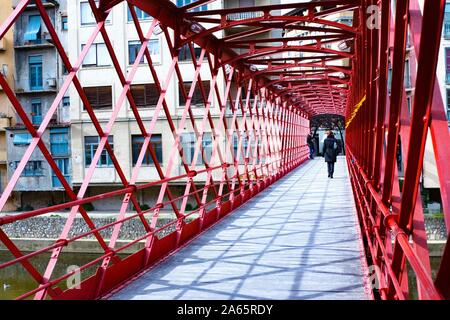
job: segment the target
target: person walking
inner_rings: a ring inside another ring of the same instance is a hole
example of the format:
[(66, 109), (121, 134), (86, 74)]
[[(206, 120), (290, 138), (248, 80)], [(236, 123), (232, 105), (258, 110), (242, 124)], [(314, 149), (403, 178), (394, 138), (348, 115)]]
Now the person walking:
[(330, 130), (328, 133), (327, 137), (324, 141), (323, 146), (323, 155), (325, 159), (325, 162), (327, 162), (328, 172), (328, 176), (329, 178), (333, 178), (334, 170), (334, 165), (336, 161), (337, 157), (338, 143), (337, 139), (334, 136), (333, 132)]
[(309, 148), (310, 154), (310, 159), (314, 159), (314, 150), (315, 152), (314, 146), (314, 142), (312, 133), (310, 133), (307, 137), (307, 143)]

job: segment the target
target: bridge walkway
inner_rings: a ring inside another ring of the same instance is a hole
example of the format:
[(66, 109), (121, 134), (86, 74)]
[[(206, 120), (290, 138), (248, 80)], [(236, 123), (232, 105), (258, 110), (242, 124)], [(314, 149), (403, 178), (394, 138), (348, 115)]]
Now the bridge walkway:
[(336, 166), (334, 179), (327, 178), (326, 164), (322, 157), (307, 162), (269, 187), (195, 239), (191, 243), (112, 295), (108, 299), (367, 299), (364, 287), (364, 264), (356, 218), (356, 212), (345, 157), (339, 157)]

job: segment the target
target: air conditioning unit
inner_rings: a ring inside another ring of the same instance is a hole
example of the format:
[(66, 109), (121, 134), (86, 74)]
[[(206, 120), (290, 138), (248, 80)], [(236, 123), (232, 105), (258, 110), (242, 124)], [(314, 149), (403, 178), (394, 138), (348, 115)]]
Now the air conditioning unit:
[(56, 79), (54, 78), (50, 78), (48, 79), (47, 80), (47, 85), (50, 87), (56, 87)]
[(52, 37), (51, 36), (48, 32), (44, 32), (44, 33), (43, 35), (45, 40), (49, 42), (53, 41), (52, 40)]
[(5, 51), (6, 49), (6, 40), (7, 39), (3, 38), (1, 39), (0, 40), (0, 51)]

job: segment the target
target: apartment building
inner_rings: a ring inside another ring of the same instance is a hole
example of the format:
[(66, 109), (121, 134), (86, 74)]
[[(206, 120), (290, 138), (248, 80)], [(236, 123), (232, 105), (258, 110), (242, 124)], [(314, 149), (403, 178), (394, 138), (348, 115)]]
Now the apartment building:
[[(0, 194), (2, 193), (7, 183), (7, 169), (6, 134), (6, 128), (9, 127), (15, 123), (15, 118), (13, 108), (1, 85), (0, 86)], [(14, 90), (14, 56), (13, 37), (14, 27), (12, 27), (0, 42), (0, 74), (5, 77), (8, 84)], [(3, 21), (12, 11), (12, 5), (11, 0), (0, 0), (0, 21)], [(14, 203), (14, 199), (9, 199), (9, 202), (5, 205), (5, 210), (12, 210), (15, 208)]]
[[(111, 116), (123, 88), (118, 79), (102, 36), (98, 35), (84, 60), (78, 75), (88, 99), (102, 127), (105, 128)], [(73, 184), (76, 189), (82, 184), (99, 142), (98, 134), (76, 90), (72, 87), (70, 93)], [(130, 179), (142, 145), (143, 137), (127, 100), (119, 111), (118, 116), (108, 138), (117, 159), (126, 178)], [(111, 40), (121, 68), (127, 74), (131, 69), (140, 48), (138, 35), (126, 2), (114, 6), (106, 22), (106, 29)], [(84, 0), (68, 2), (68, 15), (69, 33), (68, 38), (70, 59), (75, 61), (95, 28), (95, 21), (88, 2)], [(140, 63), (131, 87), (131, 91), (144, 124), (148, 126), (155, 115), (155, 109), (159, 96), (145, 57)], [(204, 168), (204, 160), (211, 165), (219, 165), (219, 158), (211, 162), (212, 142), (211, 129), (207, 124), (202, 141), (205, 159), (201, 156), (192, 164), (196, 141), (192, 126), (188, 118), (181, 139), (184, 155), (193, 170)], [(102, 155), (93, 175), (87, 194), (92, 195), (118, 188), (123, 184), (107, 152), (103, 151)], [(165, 174), (174, 144), (173, 134), (169, 128), (163, 109), (158, 114), (151, 142)], [(155, 69), (161, 83), (168, 72), (172, 59), (163, 33), (154, 31), (148, 46)], [(185, 103), (179, 80), (175, 74), (171, 79), (166, 95), (166, 101), (175, 126), (178, 127)], [(179, 56), (179, 65), (183, 80), (183, 86), (188, 90), (193, 79), (195, 70), (188, 47), (182, 47)], [(206, 4), (194, 10), (200, 10), (269, 4), (271, 0), (233, 0)], [(137, 183), (160, 180), (149, 151), (139, 172)], [(201, 127), (204, 106), (198, 84), (192, 100), (192, 108), (197, 128)], [(159, 192), (160, 186), (138, 192), (138, 201), (142, 204), (154, 204)], [(95, 210), (115, 210), (123, 199), (119, 198), (106, 201), (97, 201), (93, 204)], [(205, 58), (200, 74), (205, 92), (209, 94), (212, 76)], [(141, 26), (145, 34), (151, 24), (152, 18), (137, 8), (136, 12)], [(175, 165), (168, 176), (177, 176), (185, 173), (181, 159), (175, 151)], [(216, 127), (220, 127), (218, 102), (215, 97), (211, 107), (211, 114)], [(171, 182), (171, 190), (176, 196), (184, 193), (184, 182)], [(225, 152), (226, 145), (225, 133), (219, 140), (219, 146), (224, 154), (231, 160), (230, 152)], [(222, 96), (225, 88), (223, 75), (219, 73), (217, 83)], [(206, 180), (206, 172), (194, 177), (194, 182), (199, 183)], [(178, 6), (189, 4), (191, 0), (178, 0), (173, 2)], [(213, 174), (214, 181), (220, 181), (222, 175), (216, 170)], [(195, 46), (195, 54), (199, 57), (201, 49)], [(237, 135), (234, 139), (233, 148), (237, 149)], [(237, 14), (236, 19), (243, 19)]]
[(442, 96), (444, 101), (444, 105), (446, 109), (447, 118), (450, 128), (450, 1), (446, 3), (445, 9), (443, 29), (441, 40), (441, 45), (439, 53), (439, 60), (437, 70), (438, 81), (440, 86)]
[[(450, 129), (450, 1), (446, 2), (443, 26), (437, 71), (437, 79), (440, 89), (441, 97), (442, 97), (448, 124)], [(440, 201), (439, 183), (432, 142), (430, 132), (429, 132), (424, 156), (423, 171), (423, 186), (429, 190), (430, 190), (431, 200)], [(420, 5), (424, 4), (421, 0)]]
[[(67, 71), (63, 65), (47, 29), (41, 18), (37, 6), (31, 2), (15, 24), (13, 44), (15, 61), (14, 86), (17, 98), (21, 104), (35, 128), (39, 127), (62, 85)], [(65, 193), (58, 179), (39, 149), (35, 149), (14, 189), (13, 193), (18, 200), (18, 209), (28, 209), (46, 206), (64, 201)], [(66, 94), (43, 135), (43, 141), (68, 181), (71, 181), (70, 154), (70, 107), (68, 93)], [(31, 141), (31, 136), (19, 116), (15, 115), (15, 123), (6, 128), (6, 147), (8, 167), (8, 176), (11, 176), (22, 158)], [(44, 0), (43, 4), (61, 40), (63, 46), (67, 46), (67, 34), (68, 30), (66, 6), (66, 1)], [(18, 4), (18, 0), (13, 0), (13, 7)]]

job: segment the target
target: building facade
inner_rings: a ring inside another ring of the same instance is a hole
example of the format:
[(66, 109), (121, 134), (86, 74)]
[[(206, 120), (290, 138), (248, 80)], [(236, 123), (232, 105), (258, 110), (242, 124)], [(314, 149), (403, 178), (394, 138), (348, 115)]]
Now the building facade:
[[(48, 111), (54, 102), (56, 95), (64, 82), (67, 71), (63, 65), (49, 32), (41, 18), (37, 6), (31, 2), (16, 22), (14, 32), (14, 52), (16, 64), (15, 77), (15, 90), (16, 96), (36, 129), (40, 126)], [(16, 184), (14, 190), (15, 196), (18, 200), (17, 209), (27, 210), (34, 208), (46, 206), (65, 201), (65, 193), (60, 182), (39, 149), (36, 148)], [(43, 142), (52, 155), (61, 171), (70, 183), (71, 178), (70, 153), (70, 103), (68, 92), (53, 115), (43, 135)], [(7, 128), (6, 135), (6, 147), (8, 166), (8, 176), (11, 176), (28, 148), (32, 138), (22, 121), (16, 114), (16, 122)], [(63, 45), (67, 48), (67, 34), (68, 30), (66, 1), (46, 0), (43, 4)], [(18, 0), (13, 0), (13, 7), (18, 4)]]
[[(2, 193), (8, 181), (7, 168), (7, 154), (6, 139), (7, 135), (6, 128), (9, 127), (15, 123), (15, 117), (13, 107), (0, 84), (0, 194)], [(14, 38), (13, 40), (14, 25), (3, 38), (0, 42), (0, 72), (5, 78), (10, 88), (14, 89)], [(11, 0), (0, 0), (0, 21), (4, 21), (12, 11), (12, 5)], [(5, 210), (14, 210), (14, 199), (11, 199), (6, 205)]]
[[(98, 35), (84, 60), (78, 75), (87, 97), (102, 127), (106, 127), (123, 89), (109, 55), (102, 36)], [(83, 182), (98, 144), (99, 140), (98, 134), (75, 88), (71, 88), (70, 94), (73, 183), (75, 188), (79, 187)], [(138, 124), (128, 101), (124, 102), (108, 138), (127, 181), (131, 177), (143, 140)], [(117, 5), (111, 11), (106, 22), (106, 28), (121, 68), (127, 74), (131, 69), (140, 48), (140, 41), (127, 4), (124, 2)], [(69, 54), (72, 61), (76, 60), (95, 28), (95, 21), (88, 2), (84, 0), (68, 2), (69, 44)], [(183, 47), (179, 54), (179, 65), (183, 83), (174, 75), (169, 84), (165, 99), (175, 127), (178, 127), (185, 104), (181, 84), (188, 92), (196, 71), (188, 47)], [(131, 87), (131, 91), (141, 118), (147, 127), (155, 115), (155, 109), (159, 96), (146, 59), (141, 60)], [(123, 183), (107, 152), (103, 151), (86, 194), (91, 195), (120, 188)], [(165, 174), (174, 145), (173, 133), (168, 125), (164, 111), (160, 110), (150, 141)], [(172, 57), (163, 33), (154, 32), (148, 45), (154, 67), (161, 82), (172, 64)], [(200, 156), (193, 164), (196, 141), (194, 130), (188, 118), (181, 139), (185, 158), (192, 170), (203, 169), (205, 160), (211, 165), (220, 165), (219, 158), (212, 162)], [(152, 159), (148, 153), (139, 172), (138, 184), (160, 179)], [(269, 1), (237, 0), (233, 1), (214, 2), (200, 7), (195, 10), (215, 9), (271, 3)], [(191, 104), (196, 126), (201, 127), (204, 106), (200, 90), (197, 84)], [(139, 203), (151, 206), (159, 195), (160, 186), (143, 190), (138, 193)], [(110, 210), (117, 209), (123, 198), (118, 197), (102, 201), (96, 201), (93, 205), (95, 210)], [(206, 94), (210, 92), (212, 76), (205, 57), (200, 74)], [(212, 149), (211, 130), (208, 125), (203, 134), (202, 145), (205, 151), (205, 158), (210, 158)], [(145, 35), (152, 22), (152, 18), (137, 8), (136, 13)], [(181, 159), (176, 151), (175, 163), (169, 175), (177, 176), (185, 173)], [(213, 100), (211, 106), (211, 115), (217, 129), (219, 126), (219, 101)], [(171, 191), (176, 195), (183, 195), (185, 182), (171, 182)], [(231, 157), (226, 150), (226, 141), (224, 133), (218, 140), (219, 146), (231, 163)], [(219, 73), (217, 83), (222, 96), (225, 88), (223, 75)], [(206, 172), (195, 177), (194, 182), (206, 181)], [(173, 1), (179, 6), (190, 4), (189, 0)], [(221, 175), (217, 170), (212, 174), (215, 181), (220, 181)], [(198, 59), (201, 50), (195, 47), (195, 53)], [(233, 148), (238, 148), (235, 137)], [(193, 203), (193, 198), (187, 201)]]

